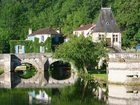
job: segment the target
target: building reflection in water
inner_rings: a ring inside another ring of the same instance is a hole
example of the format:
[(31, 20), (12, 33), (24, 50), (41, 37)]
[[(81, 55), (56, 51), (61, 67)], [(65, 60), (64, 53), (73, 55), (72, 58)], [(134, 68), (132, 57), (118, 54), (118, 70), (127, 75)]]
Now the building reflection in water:
[(140, 86), (131, 86), (119, 85), (115, 85), (109, 84), (108, 87), (108, 105), (140, 105)]

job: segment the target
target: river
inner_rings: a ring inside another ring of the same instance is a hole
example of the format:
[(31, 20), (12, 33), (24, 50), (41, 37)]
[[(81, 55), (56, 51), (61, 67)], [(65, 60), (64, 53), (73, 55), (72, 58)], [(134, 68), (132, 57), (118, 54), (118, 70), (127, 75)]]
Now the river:
[[(31, 91), (35, 90), (36, 93), (40, 92), (38, 91), (40, 90), (44, 90), (46, 91), (48, 95), (52, 97), (52, 104), (50, 105), (140, 105), (140, 86), (133, 86), (117, 85), (109, 84), (103, 87), (97, 83), (93, 81), (87, 82), (87, 86), (85, 87), (85, 82), (81, 81), (79, 82), (74, 85), (63, 88), (59, 88), (51, 89), (53, 88), (34, 89), (23, 89), (19, 88), (9, 89), (0, 89), (0, 105), (29, 105), (29, 101), (28, 92)], [(34, 103), (31, 105), (44, 105), (43, 103), (41, 104)], [(85, 90), (83, 89), (85, 88)]]

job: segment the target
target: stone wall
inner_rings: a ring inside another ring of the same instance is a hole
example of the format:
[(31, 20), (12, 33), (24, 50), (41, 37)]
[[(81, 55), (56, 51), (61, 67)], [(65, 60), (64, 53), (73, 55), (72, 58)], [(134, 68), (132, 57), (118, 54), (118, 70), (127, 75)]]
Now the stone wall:
[(109, 84), (108, 87), (108, 105), (139, 105), (140, 101), (140, 86), (131, 86), (119, 85), (115, 85)]
[(138, 53), (110, 53), (109, 55), (108, 70), (108, 81), (111, 83), (128, 84), (140, 84), (140, 54)]
[(10, 74), (11, 68), (11, 55), (9, 54), (0, 54), (0, 66), (4, 71), (5, 72), (1, 75), (0, 76), (0, 87), (9, 88), (11, 88), (11, 72)]

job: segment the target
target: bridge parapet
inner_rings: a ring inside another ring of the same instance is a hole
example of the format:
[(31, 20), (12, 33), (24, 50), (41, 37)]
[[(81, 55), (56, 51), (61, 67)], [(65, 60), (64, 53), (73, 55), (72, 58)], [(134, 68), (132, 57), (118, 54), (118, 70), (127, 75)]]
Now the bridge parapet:
[(32, 59), (44, 57), (50, 57), (52, 55), (49, 53), (44, 54), (40, 53), (27, 53), (25, 54), (13, 54), (16, 56), (22, 59)]
[(118, 61), (122, 62), (127, 61), (140, 61), (140, 53), (110, 53), (108, 54), (109, 56), (109, 62), (113, 62)]

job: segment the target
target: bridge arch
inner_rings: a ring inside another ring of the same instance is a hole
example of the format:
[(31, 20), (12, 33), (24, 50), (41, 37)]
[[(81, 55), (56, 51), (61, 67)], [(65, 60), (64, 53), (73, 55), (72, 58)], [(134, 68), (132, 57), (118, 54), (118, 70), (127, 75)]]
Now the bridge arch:
[(16, 72), (16, 75), (23, 79), (28, 79), (26, 80), (33, 78), (37, 73), (38, 72), (35, 66), (30, 63), (26, 63), (28, 62), (24, 63), (21, 63), (21, 65), (16, 67), (14, 71), (15, 74)]
[(65, 62), (61, 60), (60, 60), (53, 62), (50, 66), (51, 77), (58, 80), (62, 80), (67, 79), (71, 77), (71, 64), (69, 62)]

